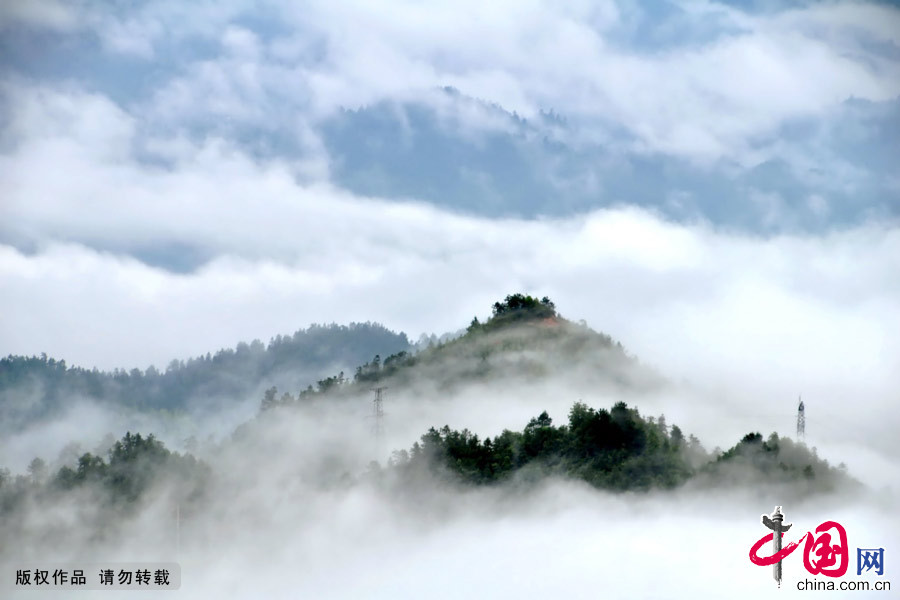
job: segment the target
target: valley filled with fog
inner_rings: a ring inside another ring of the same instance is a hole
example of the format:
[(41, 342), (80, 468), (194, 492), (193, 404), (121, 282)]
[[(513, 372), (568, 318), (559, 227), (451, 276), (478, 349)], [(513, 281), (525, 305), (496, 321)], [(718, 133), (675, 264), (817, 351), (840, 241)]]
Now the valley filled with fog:
[[(896, 147), (900, 123), (900, 8), (875, 0), (781, 3), (759, 0), (587, 1), (574, 3), (455, 0), (385, 3), (266, 0), (95, 2), (13, 0), (0, 3), (0, 598), (125, 597), (126, 590), (74, 590), (16, 582), (23, 572), (77, 564), (180, 564), (180, 591), (143, 590), (148, 596), (202, 598), (736, 598), (798, 593), (797, 582), (896, 582), (900, 438), (900, 188)], [(787, 545), (828, 520), (846, 528), (849, 565), (842, 579), (808, 573), (803, 543), (785, 560), (780, 591), (770, 568), (751, 563), (750, 547), (771, 531), (760, 520), (778, 505), (785, 511)], [(885, 573), (857, 573), (857, 548), (885, 548)]]
[[(822, 443), (821, 448), (792, 450), (791, 414), (773, 431), (741, 412), (742, 401), (704, 396), (701, 386), (671, 382), (609, 338), (561, 318), (533, 316), (513, 311), (510, 323), (497, 314), (456, 337), (365, 363), (352, 376), (326, 377), (305, 389), (234, 398), (218, 418), (190, 404), (175, 418), (149, 410), (119, 410), (75, 397), (61, 399), (73, 407), (41, 418), (4, 438), (2, 457), (22, 448), (53, 448), (66, 431), (81, 443), (43, 456), (42, 470), (30, 463), (16, 475), (6, 470), (2, 488), (5, 543), (0, 555), (7, 571), (15, 564), (172, 561), (182, 565), (182, 592), (195, 597), (310, 597), (351, 598), (456, 597), (467, 594), (495, 597), (596, 597), (597, 593), (646, 597), (685, 597), (720, 590), (732, 597), (750, 597), (772, 588), (771, 572), (749, 563), (748, 548), (765, 533), (758, 516), (781, 504), (801, 534), (828, 519), (845, 523), (852, 543), (889, 545), (900, 538), (892, 481), (871, 465), (891, 465), (888, 443)], [(594, 479), (583, 474), (583, 458), (564, 449), (528, 451), (528, 436), (541, 431), (575, 432), (575, 404), (616, 414), (615, 403), (627, 405), (651, 437), (641, 439), (642, 447), (663, 441), (666, 460), (686, 457), (672, 479), (666, 470), (676, 463), (624, 463), (631, 467), (596, 467)], [(425, 432), (445, 426), (495, 440), (498, 449), (503, 430), (525, 431), (510, 456), (532, 453), (534, 458), (517, 469), (489, 468), (490, 478), (460, 469), (426, 441)], [(770, 452), (741, 437), (758, 430), (779, 445), (773, 459), (798, 470), (787, 476), (758, 462)], [(799, 552), (786, 568), (786, 587), (805, 577)], [(383, 388), (383, 417), (376, 423), (373, 387)], [(432, 457), (414, 462), (409, 453), (418, 442)], [(525, 426), (546, 410), (551, 427)], [(127, 437), (113, 445), (123, 430), (144, 433), (143, 441)], [(163, 440), (175, 454), (145, 439), (151, 433)], [(815, 474), (798, 471), (808, 461), (815, 463)], [(178, 437), (203, 431), (207, 438)]]

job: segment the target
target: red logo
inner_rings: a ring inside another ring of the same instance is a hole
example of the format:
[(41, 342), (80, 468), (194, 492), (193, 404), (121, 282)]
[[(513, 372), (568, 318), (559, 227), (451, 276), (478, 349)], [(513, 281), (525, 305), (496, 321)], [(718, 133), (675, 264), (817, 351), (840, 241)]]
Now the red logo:
[[(797, 541), (789, 543), (782, 548), (782, 538), (792, 525), (783, 523), (783, 515), (777, 506), (771, 517), (767, 515), (762, 516), (762, 524), (773, 531), (754, 543), (750, 550), (749, 557), (752, 563), (759, 566), (775, 565), (774, 577), (780, 586), (781, 578), (781, 561), (795, 551), (799, 545), (805, 541), (804, 552), (804, 564), (808, 572), (815, 576), (819, 574), (830, 577), (841, 577), (846, 573), (849, 563), (849, 550), (846, 532), (843, 526), (835, 521), (825, 521), (815, 528), (815, 535), (811, 532), (807, 532)], [(763, 546), (772, 541), (773, 553), (769, 556), (760, 557), (759, 552)]]

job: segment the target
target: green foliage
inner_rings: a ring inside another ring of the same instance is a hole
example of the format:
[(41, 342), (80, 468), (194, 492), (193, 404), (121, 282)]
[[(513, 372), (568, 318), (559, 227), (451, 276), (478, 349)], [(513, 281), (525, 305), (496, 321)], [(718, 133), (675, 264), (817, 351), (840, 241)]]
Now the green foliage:
[(467, 328), (467, 333), (471, 333), (476, 332), (481, 329), (481, 324), (479, 321), (477, 316), (474, 316), (470, 324)]
[(201, 493), (205, 481), (209, 474), (208, 467), (190, 455), (183, 456), (170, 451), (151, 434), (146, 437), (128, 432), (121, 440), (116, 441), (108, 453), (108, 463), (102, 457), (87, 453), (80, 456), (75, 469), (67, 466), (60, 468), (49, 483), (56, 489), (65, 492), (77, 488), (88, 487), (105, 494), (112, 504), (131, 504), (141, 498), (160, 477), (169, 477), (184, 498), (194, 497)]
[(514, 313), (531, 313), (532, 315), (544, 318), (556, 316), (555, 305), (547, 296), (539, 300), (529, 295), (524, 295), (520, 293), (508, 295), (503, 302), (496, 302), (493, 306), (493, 314), (495, 318)]
[(468, 430), (430, 429), (410, 451), (395, 453), (391, 463), (398, 470), (441, 472), (467, 483), (484, 484), (505, 480), (520, 472), (562, 475), (581, 479), (599, 488), (615, 490), (641, 490), (676, 487), (696, 477), (703, 483), (716, 486), (760, 481), (792, 484), (809, 493), (833, 489), (839, 482), (850, 482), (843, 470), (831, 468), (803, 445), (773, 434), (765, 442), (759, 433), (748, 434), (733, 448), (716, 458), (710, 457), (692, 434), (686, 438), (678, 426), (666, 427), (665, 418), (645, 418), (621, 401), (609, 409), (594, 409), (579, 401), (570, 408), (568, 424), (556, 427), (546, 411), (530, 420), (521, 432), (504, 431), (494, 439), (481, 440)]
[(149, 485), (160, 470), (166, 466), (169, 461), (174, 459), (173, 454), (151, 435), (145, 438), (138, 434), (128, 432), (122, 440), (116, 442), (109, 453), (109, 476), (105, 482), (115, 497), (123, 498), (128, 502), (136, 500)]
[[(600, 379), (612, 379), (621, 384), (637, 383), (651, 388), (659, 380), (655, 374), (640, 366), (616, 343), (607, 335), (595, 332), (583, 324), (577, 325), (559, 317), (554, 304), (547, 296), (540, 299), (519, 293), (508, 295), (504, 301), (493, 304), (493, 316), (484, 324), (474, 317), (465, 334), (442, 342), (438, 340), (413, 354), (404, 349), (383, 359), (378, 353), (370, 360), (358, 366), (352, 378), (346, 380), (342, 374), (318, 381), (316, 386), (310, 385), (298, 394), (296, 403), (319, 399), (347, 398), (369, 393), (372, 387), (383, 385), (396, 389), (426, 381), (441, 391), (494, 377), (539, 378), (550, 372), (562, 373), (574, 367), (588, 371)], [(270, 389), (262, 399), (261, 412), (292, 403), (279, 401)]]
[(273, 387), (266, 390), (261, 401), (260, 411), (265, 412), (274, 408), (288, 406), (297, 406), (300, 402), (307, 401), (320, 397), (338, 397), (362, 390), (397, 373), (404, 368), (415, 364), (416, 358), (405, 350), (391, 355), (382, 362), (380, 355), (375, 355), (373, 359), (356, 368), (356, 372), (352, 380), (345, 378), (343, 370), (336, 376), (332, 376), (318, 381), (314, 388), (311, 384), (305, 389), (300, 391), (296, 398), (287, 392), (279, 398), (277, 396), (277, 387)]
[(159, 502), (178, 509), (187, 517), (203, 508), (211, 473), (208, 466), (190, 455), (182, 455), (170, 451), (151, 435), (146, 437), (130, 432), (111, 446), (105, 458), (92, 453), (82, 453), (72, 466), (62, 466), (51, 476), (46, 475), (46, 465), (42, 459), (33, 459), (28, 468), (29, 476), (19, 475), (11, 477), (6, 469), (0, 469), (0, 527), (10, 538), (23, 540), (35, 535), (35, 528), (25, 516), (31, 513), (52, 515), (62, 506), (73, 507), (79, 516), (78, 521), (70, 524), (56, 524), (43, 528), (39, 535), (46, 541), (51, 539), (64, 546), (77, 531), (89, 531), (93, 539), (119, 539), (123, 533), (121, 528), (133, 518), (148, 501)]
[(494, 439), (487, 438), (483, 441), (467, 430), (455, 431), (446, 426), (440, 429), (430, 429), (402, 460), (395, 460), (395, 466), (402, 469), (426, 468), (446, 471), (469, 483), (487, 483), (502, 480), (522, 469), (529, 468), (581, 478), (598, 487), (622, 490), (677, 486), (693, 473), (679, 445), (675, 443), (652, 422), (641, 417), (637, 411), (620, 402), (610, 410), (595, 410), (582, 403), (576, 403), (569, 412), (569, 425), (555, 426), (546, 411), (530, 420), (521, 433), (506, 430)]
[(358, 367), (354, 376), (354, 382), (359, 383), (373, 383), (379, 380), (381, 373), (381, 356), (376, 354), (372, 361), (368, 362)]
[(264, 411), (270, 410), (278, 405), (277, 394), (277, 387), (274, 386), (264, 391), (264, 396), (261, 403), (261, 410)]
[[(547, 296), (540, 299), (527, 295), (517, 293), (509, 295), (501, 302), (495, 302), (492, 308), (492, 317), (482, 327), (488, 330), (516, 322), (532, 320), (554, 319), (558, 317), (554, 303)], [(470, 326), (469, 331), (477, 329), (477, 318)]]
[(703, 470), (705, 475), (718, 481), (729, 478), (741, 478), (745, 481), (790, 484), (802, 481), (818, 490), (829, 490), (851, 481), (844, 469), (830, 467), (829, 463), (816, 455), (815, 449), (773, 433), (765, 441), (759, 432), (751, 432), (744, 436), (740, 442), (720, 455), (717, 460), (705, 466)]
[[(398, 334), (374, 323), (354, 323), (348, 326), (315, 325), (287, 336), (276, 336), (266, 345), (258, 340), (183, 361), (172, 360), (164, 372), (151, 366), (144, 371), (136, 369), (107, 372), (67, 366), (65, 361), (58, 361), (43, 354), (39, 357), (9, 356), (0, 360), (0, 426), (16, 427), (45, 416), (63, 407), (66, 399), (74, 395), (145, 411), (183, 411), (192, 398), (213, 397), (240, 401), (263, 381), (300, 387), (321, 374), (322, 370), (336, 363), (354, 365), (378, 352), (401, 352), (412, 348), (404, 333)], [(38, 401), (25, 404), (4, 406), (4, 399), (17, 395), (33, 397)], [(328, 380), (318, 382), (327, 386)]]

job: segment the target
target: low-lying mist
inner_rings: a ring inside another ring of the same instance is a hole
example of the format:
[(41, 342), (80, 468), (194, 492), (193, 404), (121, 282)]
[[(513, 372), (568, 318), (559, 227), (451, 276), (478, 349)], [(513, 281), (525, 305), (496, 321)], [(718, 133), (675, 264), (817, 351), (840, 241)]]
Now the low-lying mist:
[[(430, 427), (466, 428), (482, 437), (496, 436), (506, 429), (519, 430), (544, 410), (557, 423), (564, 423), (574, 402), (607, 409), (620, 400), (697, 436), (707, 449), (733, 447), (746, 432), (792, 434), (792, 414), (776, 427), (740, 414), (740, 399), (710, 398), (687, 385), (663, 383), (655, 377), (641, 386), (637, 367), (626, 384), (575, 365), (561, 373), (557, 369), (523, 381), (519, 376), (499, 376), (456, 386), (436, 385), (433, 374), (384, 390), (383, 435), (374, 434), (373, 393), (364, 387), (339, 397), (322, 396), (264, 412), (235, 431), (225, 418), (210, 441), (190, 448), (210, 469), (202, 496), (186, 499), (183, 483), (166, 471), (132, 504), (110, 506), (100, 493), (83, 486), (63, 495), (29, 495), (17, 511), (16, 537), (4, 533), (0, 557), (5, 579), (18, 563), (178, 561), (182, 569), (181, 595), (216, 598), (447, 598), (465, 596), (490, 598), (583, 597), (754, 597), (773, 590), (771, 570), (750, 564), (749, 547), (766, 533), (758, 518), (780, 504), (800, 534), (829, 519), (846, 526), (851, 546), (896, 548), (900, 537), (893, 492), (884, 489), (897, 480), (855, 466), (868, 463), (891, 465), (875, 440), (869, 445), (809, 443), (834, 465), (842, 461), (868, 487), (805, 497), (752, 479), (720, 488), (688, 484), (671, 491), (611, 492), (560, 476), (535, 479), (521, 476), (485, 486), (465, 485), (442, 473), (422, 472), (401, 478), (390, 464), (391, 451), (410, 448)], [(123, 435), (115, 418), (94, 408), (92, 413), (72, 413), (34, 435), (73, 436), (101, 456), (104, 434)], [(799, 552), (785, 562), (785, 590), (807, 576)], [(534, 359), (533, 353), (505, 356), (512, 363)], [(144, 434), (154, 433), (153, 422), (136, 423)], [(444, 363), (442, 369), (465, 369), (469, 366)], [(170, 449), (185, 452), (184, 443), (172, 442)], [(46, 461), (57, 467), (54, 447)], [(57, 591), (61, 598), (82, 592)]]

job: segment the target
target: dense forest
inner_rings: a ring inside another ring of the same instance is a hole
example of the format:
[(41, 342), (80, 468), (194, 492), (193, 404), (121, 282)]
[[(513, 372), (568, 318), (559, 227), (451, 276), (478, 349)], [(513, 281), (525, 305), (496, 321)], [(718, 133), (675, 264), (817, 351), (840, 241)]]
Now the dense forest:
[[(765, 442), (759, 433), (750, 433), (724, 453), (708, 453), (694, 435), (686, 436), (677, 425), (667, 426), (664, 418), (644, 417), (620, 401), (609, 409), (590, 407), (581, 402), (571, 406), (567, 424), (556, 426), (546, 411), (530, 420), (522, 431), (505, 430), (492, 438), (444, 427), (430, 429), (408, 450), (394, 450), (384, 469), (375, 462), (365, 474), (335, 473), (347, 481), (376, 474), (379, 480), (408, 488), (420, 485), (432, 486), (435, 481), (458, 485), (496, 485), (507, 481), (534, 482), (551, 475), (582, 480), (597, 488), (614, 491), (643, 491), (672, 489), (689, 483), (720, 489), (757, 484), (788, 486), (797, 497), (859, 487), (842, 466), (835, 469), (803, 444), (772, 434)], [(145, 499), (165, 494), (165, 501), (188, 515), (202, 510), (208, 498), (207, 486), (215, 475), (207, 464), (189, 455), (172, 452), (152, 436), (128, 433), (109, 448), (107, 458), (87, 452), (79, 457), (75, 466), (64, 465), (51, 474), (44, 459), (34, 458), (25, 475), (12, 476), (7, 469), (0, 469), (0, 525), (7, 532), (21, 527), (19, 511), (28, 505), (49, 506), (64, 498), (88, 498), (107, 516), (134, 516)], [(94, 523), (100, 532), (112, 528), (116, 519)]]
[(145, 411), (184, 411), (192, 402), (220, 404), (250, 398), (262, 387), (277, 385), (300, 388), (335, 369), (356, 365), (374, 354), (410, 351), (411, 345), (405, 334), (393, 332), (378, 324), (355, 323), (348, 325), (314, 325), (288, 336), (276, 336), (266, 345), (258, 340), (183, 361), (173, 360), (163, 372), (155, 368), (123, 370), (117, 369), (112, 372), (68, 366), (65, 361), (46, 357), (9, 356), (0, 360), (0, 422), (3, 428), (17, 428), (56, 411), (72, 398), (85, 398), (111, 405)]
[[(615, 490), (647, 490), (653, 488), (673, 488), (691, 480), (713, 485), (762, 480), (774, 484), (801, 485), (809, 491), (826, 491), (851, 481), (844, 471), (832, 467), (804, 445), (773, 434), (764, 442), (760, 433), (750, 433), (727, 452), (708, 453), (694, 435), (685, 435), (677, 425), (668, 426), (664, 417), (644, 417), (621, 401), (608, 409), (594, 409), (579, 401), (570, 409), (567, 425), (555, 426), (546, 411), (530, 421), (521, 432), (505, 430), (494, 438), (481, 439), (470, 431), (432, 428), (409, 450), (394, 451), (391, 466), (399, 472), (443, 474), (461, 482), (484, 484), (515, 478), (555, 475), (578, 478), (600, 488)], [(491, 317), (483, 323), (474, 318), (463, 336), (416, 353), (400, 352), (383, 360), (378, 356), (358, 367), (351, 378), (342, 373), (319, 381), (295, 396), (272, 387), (265, 392), (260, 411), (303, 406), (311, 401), (355, 398), (377, 384), (403, 389), (423, 380), (440, 389), (450, 389), (461, 383), (510, 376), (520, 379), (539, 378), (549, 373), (584, 372), (631, 387), (657, 385), (662, 378), (629, 355), (620, 343), (605, 335), (562, 318), (551, 299), (514, 294), (493, 305)]]
[(722, 487), (759, 483), (794, 486), (800, 494), (825, 492), (856, 485), (842, 466), (834, 468), (805, 445), (773, 434), (764, 442), (760, 433), (750, 433), (726, 452), (707, 452), (694, 435), (686, 436), (678, 425), (668, 427), (664, 417), (642, 417), (637, 410), (620, 401), (609, 409), (595, 409), (580, 402), (571, 407), (566, 425), (555, 426), (546, 411), (530, 420), (521, 432), (505, 430), (494, 438), (487, 437), (482, 440), (468, 430), (456, 431), (448, 427), (432, 428), (409, 450), (394, 451), (390, 460), (391, 467), (406, 475), (425, 471), (469, 484), (491, 484), (511, 479), (532, 480), (551, 475), (580, 479), (598, 488), (619, 491), (632, 490), (671, 489), (691, 481), (699, 485)]
[[(510, 481), (529, 483), (548, 476), (571, 478), (608, 491), (668, 490), (689, 484), (722, 488), (759, 484), (788, 486), (801, 496), (857, 487), (842, 465), (835, 469), (804, 444), (772, 434), (765, 441), (760, 433), (751, 432), (726, 451), (707, 451), (696, 437), (660, 417), (644, 416), (621, 400), (607, 408), (575, 402), (564, 424), (556, 424), (546, 411), (534, 417), (519, 431), (507, 429), (484, 439), (466, 429), (430, 428), (410, 449), (395, 450), (384, 467), (374, 462), (369, 471), (329, 473), (346, 467), (324, 453), (322, 470), (331, 480), (349, 482), (372, 476), (403, 486), (440, 483), (468, 486), (495, 485)], [(273, 423), (285, 423), (309, 405), (342, 407), (341, 402), (367, 402), (372, 385), (413, 386), (425, 381), (441, 390), (468, 382), (497, 377), (540, 378), (549, 370), (577, 369), (575, 356), (587, 357), (589, 372), (622, 385), (634, 385), (636, 371), (643, 378), (653, 376), (609, 337), (561, 318), (551, 300), (516, 294), (493, 305), (491, 317), (483, 323), (474, 318), (464, 335), (412, 352), (404, 348), (381, 361), (380, 355), (360, 365), (350, 377), (341, 372), (302, 389), (296, 396), (272, 386), (264, 393), (260, 414), (222, 442), (224, 448), (266, 438)], [(26, 506), (49, 506), (63, 498), (81, 498), (125, 516), (133, 514), (145, 499), (165, 494), (167, 502), (187, 514), (204, 509), (210, 482), (224, 474), (191, 455), (169, 451), (157, 438), (129, 433), (103, 450), (81, 454), (72, 464), (55, 464), (53, 473), (44, 458), (34, 458), (25, 474), (15, 475), (0, 468), (0, 526), (12, 532), (21, 526), (19, 512)], [(70, 368), (47, 359), (5, 359), (2, 385), (6, 390), (31, 376), (52, 384), (50, 393), (62, 396), (75, 390), (125, 394), (130, 382), (141, 401), (173, 407), (172, 400), (158, 400), (168, 384), (180, 403), (228, 370), (251, 372), (255, 379), (289, 365), (291, 360), (327, 362), (371, 349), (372, 345), (408, 347), (406, 338), (370, 324), (347, 327), (311, 328), (292, 337), (275, 339), (265, 348), (259, 343), (175, 366), (163, 373), (103, 374)], [(360, 345), (352, 351), (343, 344)]]
[[(146, 437), (129, 432), (111, 445), (104, 456), (87, 452), (81, 455), (74, 465), (63, 465), (53, 473), (45, 459), (36, 458), (28, 465), (27, 474), (12, 475), (8, 469), (0, 468), (0, 528), (10, 540), (24, 540), (35, 525), (26, 517), (35, 510), (49, 520), (41, 529), (43, 538), (56, 544), (72, 544), (71, 531), (88, 531), (92, 540), (121, 535), (119, 529), (122, 524), (138, 517), (150, 500), (162, 500), (188, 517), (204, 506), (213, 474), (210, 466), (191, 455), (172, 452), (151, 434)], [(62, 505), (80, 507), (71, 517), (72, 521), (60, 520), (59, 509)]]
[(486, 484), (518, 477), (532, 478), (552, 474), (576, 477), (601, 488), (622, 490), (658, 487), (671, 488), (683, 483), (691, 474), (694, 466), (708, 458), (696, 438), (686, 440), (677, 426), (667, 429), (665, 420), (643, 419), (637, 411), (620, 402), (610, 409), (595, 409), (579, 402), (570, 409), (568, 425), (556, 426), (546, 411), (531, 419), (522, 431), (505, 430), (494, 438), (480, 438), (467, 430), (457, 431), (445, 426), (439, 429), (432, 428), (409, 450), (395, 451), (391, 458), (392, 467), (411, 472), (426, 470), (447, 475), (464, 482)]

